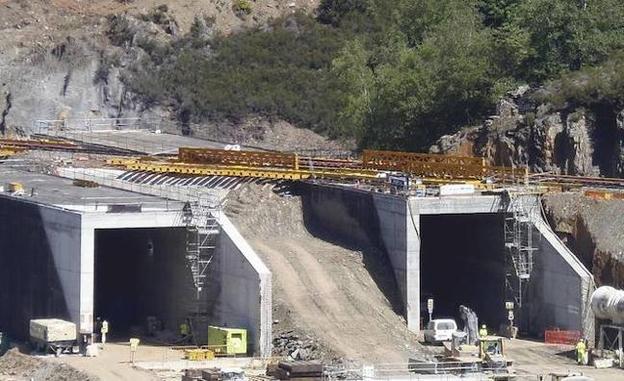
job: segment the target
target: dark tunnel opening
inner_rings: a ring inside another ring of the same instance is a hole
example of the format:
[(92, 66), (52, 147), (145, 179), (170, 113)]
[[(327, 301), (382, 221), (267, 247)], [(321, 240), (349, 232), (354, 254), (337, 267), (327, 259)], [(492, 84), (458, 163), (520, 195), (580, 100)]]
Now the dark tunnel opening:
[(184, 253), (185, 243), (185, 229), (176, 228), (152, 228), (148, 229), (112, 229), (96, 230), (95, 239), (95, 271), (94, 316), (108, 321), (110, 326), (109, 336), (113, 339), (126, 339), (131, 335), (145, 335), (148, 316), (153, 316), (162, 322), (163, 328), (175, 331), (193, 307), (194, 295), (195, 290), (190, 272), (186, 264)]
[(429, 320), (426, 305), (427, 298), (433, 297), (435, 302), (433, 318), (452, 317), (458, 322), (458, 326), (464, 327), (458, 312), (460, 304), (475, 310), (479, 319), (479, 324), (486, 324), (490, 330), (496, 330), (506, 321), (505, 302), (505, 269), (504, 216), (497, 214), (465, 214), (461, 215), (421, 215), (421, 312), (425, 321)]

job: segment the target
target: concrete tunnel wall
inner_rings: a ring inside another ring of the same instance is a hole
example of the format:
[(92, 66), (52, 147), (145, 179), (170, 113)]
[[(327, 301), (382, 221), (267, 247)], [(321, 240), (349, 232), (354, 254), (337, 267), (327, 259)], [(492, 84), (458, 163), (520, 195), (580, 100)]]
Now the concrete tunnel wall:
[(244, 328), (248, 330), (249, 352), (264, 357), (272, 356), (272, 277), (269, 269), (224, 214), (220, 214), (218, 218), (221, 228), (221, 233), (218, 238), (216, 253), (218, 266), (213, 272), (219, 272), (217, 276), (220, 280), (220, 289), (214, 310), (214, 320), (217, 325), (236, 328)]
[(594, 317), (588, 302), (594, 289), (593, 276), (580, 261), (559, 239), (544, 220), (540, 216), (534, 219), (534, 224), (538, 238), (536, 245), (538, 249), (536, 253), (534, 273), (529, 288), (530, 296), (528, 313), (530, 326), (530, 333), (535, 336), (542, 337), (546, 329), (558, 328), (564, 330), (575, 330), (580, 331), (592, 341), (594, 337)]
[[(14, 338), (28, 339), (28, 320), (35, 318), (55, 317), (75, 322), (82, 332), (91, 332), (93, 328), (95, 281), (95, 237), (99, 229), (168, 228), (180, 226), (179, 211), (151, 211), (139, 213), (80, 213), (57, 207), (38, 204), (26, 199), (0, 195), (0, 217), (9, 223), (0, 224), (0, 330), (8, 330)], [(263, 356), (270, 356), (272, 336), (271, 272), (223, 214), (220, 218), (222, 230), (217, 243), (218, 267), (214, 281), (218, 282), (216, 298), (211, 305), (212, 323), (235, 327), (244, 327), (249, 330), (250, 350)], [(178, 255), (183, 259), (183, 253), (166, 242), (162, 242), (163, 249), (173, 255)], [(172, 308), (167, 307), (162, 312), (173, 322), (180, 313), (172, 313)]]
[(7, 330), (15, 338), (28, 339), (28, 321), (34, 318), (57, 317), (76, 322), (80, 322), (81, 248), (81, 215), (63, 209), (43, 206), (31, 202), (2, 195), (0, 199), (0, 218), (3, 222), (0, 226), (0, 330)]
[[(383, 249), (391, 263), (400, 296), (402, 310), (411, 331), (418, 332), (420, 324), (421, 251), (421, 215), (490, 214), (504, 213), (507, 208), (499, 195), (486, 195), (459, 197), (415, 198), (405, 199), (400, 197), (326, 185), (304, 184), (301, 191), (306, 225), (313, 229), (322, 228), (327, 235), (323, 238), (354, 246), (371, 244)], [(532, 299), (525, 308), (531, 335), (541, 337), (546, 328), (555, 327), (572, 330), (581, 330), (591, 337), (593, 330), (593, 320), (587, 302), (591, 293), (593, 282), (591, 274), (558, 239), (539, 215), (539, 198), (532, 196), (522, 201), (533, 205), (536, 236), (534, 241), (539, 245), (536, 253), (535, 266), (529, 291)], [(507, 255), (502, 248), (501, 255)]]
[(405, 199), (395, 196), (351, 189), (306, 183), (301, 185), (300, 192), (302, 196), (304, 221), (310, 231), (326, 239), (357, 250), (371, 246), (376, 247), (381, 253), (386, 255), (392, 268), (398, 293), (398, 304), (391, 290), (383, 290), (396, 311), (404, 315), (410, 330), (418, 332), (420, 326), (419, 285), (419, 253), (420, 242), (418, 237), (419, 221), (418, 217), (412, 219), (408, 211)]

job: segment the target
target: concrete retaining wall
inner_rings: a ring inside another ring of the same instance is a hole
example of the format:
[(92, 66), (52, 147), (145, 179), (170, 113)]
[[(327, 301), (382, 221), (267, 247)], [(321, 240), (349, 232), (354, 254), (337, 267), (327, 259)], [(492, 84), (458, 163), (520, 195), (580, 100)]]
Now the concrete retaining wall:
[[(395, 309), (400, 309), (407, 320), (409, 328), (416, 333), (419, 329), (419, 261), (418, 216), (411, 218), (406, 200), (400, 197), (329, 186), (310, 184), (303, 184), (300, 190), (303, 204), (304, 221), (308, 230), (326, 240), (357, 250), (371, 246), (377, 248), (382, 255), (386, 255), (394, 273), (401, 306), (395, 305)], [(392, 299), (392, 290), (385, 290), (386, 296)]]
[(28, 338), (28, 321), (34, 318), (57, 317), (80, 323), (80, 296), (81, 234), (80, 229), (81, 215), (64, 210), (48, 207), (6, 196), (0, 196), (0, 274), (0, 327), (6, 329), (15, 337), (23, 339)]
[(385, 251), (392, 265), (403, 305), (405, 318), (409, 329), (415, 332), (420, 331), (420, 216), (412, 214), (408, 204), (404, 199), (380, 194), (375, 194), (373, 198), (375, 209), (377, 213), (380, 228), (379, 235)]
[(530, 331), (534, 336), (542, 337), (546, 329), (558, 328), (564, 330), (579, 330), (588, 338), (594, 338), (593, 318), (589, 304), (589, 299), (594, 287), (593, 277), (578, 259), (559, 239), (541, 217), (533, 222), (540, 237), (537, 245), (538, 249), (535, 256), (536, 260), (533, 279), (530, 286), (531, 297), (530, 314)]
[(218, 325), (237, 328), (246, 328), (248, 332), (248, 341), (250, 345), (250, 352), (265, 357), (271, 356), (272, 347), (272, 283), (270, 271), (225, 215), (221, 214), (218, 219), (222, 229), (217, 243), (218, 269), (221, 286), (215, 309), (215, 320)]

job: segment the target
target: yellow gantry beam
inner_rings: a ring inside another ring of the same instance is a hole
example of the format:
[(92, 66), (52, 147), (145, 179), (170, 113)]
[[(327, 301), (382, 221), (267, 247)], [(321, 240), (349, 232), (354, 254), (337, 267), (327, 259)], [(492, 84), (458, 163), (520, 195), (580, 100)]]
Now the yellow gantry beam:
[(294, 180), (300, 180), (314, 178), (351, 179), (372, 180), (378, 178), (378, 171), (361, 169), (323, 169), (313, 170), (281, 168), (259, 167), (236, 165), (218, 165), (196, 164), (169, 162), (149, 162), (136, 160), (112, 159), (107, 162), (112, 165), (122, 166), (130, 170), (144, 171), (158, 173), (168, 173), (201, 176), (222, 176), (247, 177), (271, 179)]
[(0, 146), (0, 158), (6, 158), (14, 155), (23, 151), (24, 151), (24, 149), (16, 147), (4, 147)]
[(180, 148), (178, 158), (167, 161), (150, 158), (111, 159), (108, 164), (120, 166), (133, 170), (160, 173), (169, 173), (202, 176), (226, 176), (294, 180), (314, 178), (362, 180), (381, 179), (384, 172), (397, 171), (421, 178), (426, 182), (442, 182), (446, 183), (472, 181), (481, 181), (489, 177), (496, 178), (499, 182), (514, 183), (525, 179), (527, 174), (526, 169), (516, 170), (508, 168), (487, 166), (482, 158), (478, 158), (383, 151), (364, 151), (363, 160), (339, 160), (319, 158), (299, 158), (296, 154), (248, 151), (232, 151), (198, 148)]

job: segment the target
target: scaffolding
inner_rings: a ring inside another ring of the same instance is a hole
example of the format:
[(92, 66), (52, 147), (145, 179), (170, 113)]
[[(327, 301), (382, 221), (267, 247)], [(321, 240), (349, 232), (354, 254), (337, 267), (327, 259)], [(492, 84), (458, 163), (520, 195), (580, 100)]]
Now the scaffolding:
[(206, 283), (207, 273), (208, 268), (214, 257), (217, 237), (220, 232), (219, 224), (216, 217), (221, 209), (221, 205), (216, 197), (210, 195), (205, 193), (199, 193), (196, 199), (187, 201), (183, 209), (183, 221), (186, 228), (186, 254), (187, 264), (192, 274), (193, 282), (197, 292), (197, 299), (199, 300), (203, 289)]
[(506, 283), (508, 290), (512, 293), (515, 304), (518, 308), (522, 307), (526, 293), (527, 286), (534, 266), (534, 253), (537, 249), (533, 244), (533, 224), (531, 218), (536, 204), (532, 202), (526, 203), (526, 193), (506, 191), (507, 211), (505, 218), (504, 237), (505, 247), (508, 254), (507, 259)]
[(616, 357), (617, 366), (621, 368), (624, 367), (624, 327), (619, 325), (611, 325), (605, 324), (600, 326), (600, 330), (598, 349), (602, 358), (607, 358), (606, 351), (612, 354)]

